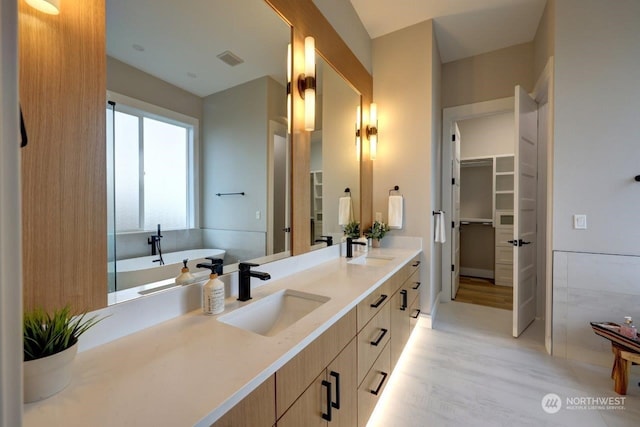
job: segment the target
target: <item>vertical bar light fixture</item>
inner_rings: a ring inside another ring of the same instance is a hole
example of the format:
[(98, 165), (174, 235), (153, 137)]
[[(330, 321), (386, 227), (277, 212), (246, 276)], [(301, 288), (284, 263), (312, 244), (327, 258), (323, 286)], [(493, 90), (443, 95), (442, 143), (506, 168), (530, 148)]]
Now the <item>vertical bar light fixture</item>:
[(292, 101), (291, 96), (292, 90), (291, 86), (292, 74), (292, 46), (289, 42), (287, 50), (287, 84), (286, 88), (287, 100), (287, 123), (288, 133), (291, 134), (292, 124)]
[(361, 144), (361, 107), (357, 105), (356, 120), (356, 128), (355, 132), (356, 138), (356, 158), (359, 162), (360, 158)]
[(366, 133), (369, 140), (370, 146), (370, 159), (375, 161), (377, 154), (377, 144), (378, 140), (377, 138), (378, 132), (377, 109), (377, 103), (371, 103), (370, 106), (369, 123), (366, 128)]
[(26, 0), (26, 3), (38, 10), (44, 13), (52, 15), (59, 15), (59, 0)]
[(305, 117), (304, 119), (306, 131), (313, 131), (315, 128), (315, 92), (316, 88), (315, 53), (315, 41), (313, 37), (307, 36), (305, 39), (305, 72), (298, 77), (298, 88), (300, 95), (305, 100)]

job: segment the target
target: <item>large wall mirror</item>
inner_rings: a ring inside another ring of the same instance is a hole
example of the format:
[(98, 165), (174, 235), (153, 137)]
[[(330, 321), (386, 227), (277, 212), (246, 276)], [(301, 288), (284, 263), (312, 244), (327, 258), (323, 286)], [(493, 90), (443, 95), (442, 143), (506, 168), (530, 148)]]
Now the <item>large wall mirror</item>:
[(197, 263), (210, 256), (223, 258), (225, 266), (258, 258), (261, 262), (290, 254), (290, 234), (285, 231), (290, 224), (289, 153), (290, 140), (287, 134), (286, 79), (287, 47), (291, 38), (291, 28), (262, 0), (190, 0), (188, 4), (166, 0), (107, 0), (107, 89), (108, 93), (107, 118), (109, 248), (109, 291), (117, 291), (178, 276), (184, 258), (193, 272)]
[[(338, 74), (330, 64), (317, 53), (316, 58), (316, 70), (317, 82), (315, 130), (311, 134), (310, 164), (311, 206), (311, 243), (313, 248), (324, 247), (318, 242), (326, 236), (331, 236), (334, 242), (339, 242), (343, 232), (344, 224), (350, 220), (359, 220), (360, 216), (360, 153), (356, 141), (356, 113), (360, 104), (360, 94)], [(340, 203), (351, 206), (340, 214)]]

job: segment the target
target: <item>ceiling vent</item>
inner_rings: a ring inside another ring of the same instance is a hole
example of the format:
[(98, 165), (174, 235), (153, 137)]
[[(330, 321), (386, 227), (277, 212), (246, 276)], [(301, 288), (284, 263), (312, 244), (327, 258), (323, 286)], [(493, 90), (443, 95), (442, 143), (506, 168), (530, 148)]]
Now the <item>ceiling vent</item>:
[(218, 58), (230, 66), (235, 66), (244, 62), (245, 61), (233, 53), (231, 51), (227, 50), (216, 56)]

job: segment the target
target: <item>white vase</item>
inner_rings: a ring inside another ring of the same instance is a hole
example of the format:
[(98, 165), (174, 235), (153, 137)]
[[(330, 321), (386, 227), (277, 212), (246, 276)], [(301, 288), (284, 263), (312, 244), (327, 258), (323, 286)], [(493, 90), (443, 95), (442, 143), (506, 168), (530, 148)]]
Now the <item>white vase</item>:
[(61, 352), (42, 358), (24, 362), (23, 367), (24, 389), (24, 402), (27, 403), (38, 401), (49, 397), (65, 388), (70, 383), (72, 362), (77, 353), (78, 343), (76, 342), (73, 346)]

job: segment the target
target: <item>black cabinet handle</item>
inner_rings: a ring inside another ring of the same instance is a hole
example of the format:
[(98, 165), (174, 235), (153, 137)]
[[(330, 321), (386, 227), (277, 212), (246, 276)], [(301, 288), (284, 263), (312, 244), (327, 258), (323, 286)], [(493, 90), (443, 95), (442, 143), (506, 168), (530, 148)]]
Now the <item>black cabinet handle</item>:
[(418, 267), (420, 265), (421, 261), (416, 261), (413, 265), (412, 263), (412, 267)]
[(327, 403), (326, 413), (322, 413), (322, 418), (330, 422), (332, 421), (332, 406), (331, 387), (331, 383), (325, 380), (321, 382), (322, 386), (326, 387)]
[(380, 390), (385, 382), (388, 375), (388, 374), (384, 372), (380, 372), (382, 375), (383, 376), (381, 381), (375, 390), (370, 390), (370, 391), (372, 394), (377, 396), (379, 394)]
[(416, 309), (414, 315), (411, 315), (411, 318), (416, 319), (417, 319), (420, 313), (420, 309)]
[(332, 402), (331, 405), (334, 408), (339, 410), (340, 408), (340, 374), (334, 371), (331, 371), (329, 375), (335, 378), (336, 390), (335, 396), (336, 396), (335, 402)]
[(387, 329), (381, 328), (381, 333), (375, 341), (371, 341), (370, 344), (374, 346), (378, 346), (379, 344), (387, 333), (388, 331)]
[(421, 283), (422, 282), (416, 281), (418, 282), (413, 282), (417, 285), (416, 286), (411, 288), (414, 290), (416, 290), (420, 287)]
[(371, 308), (377, 308), (386, 300), (387, 296), (388, 295), (382, 294), (378, 300), (370, 305)]
[(402, 296), (402, 304), (400, 308), (401, 311), (405, 311), (407, 307), (407, 290), (404, 290), (404, 289), (400, 291), (400, 293)]

